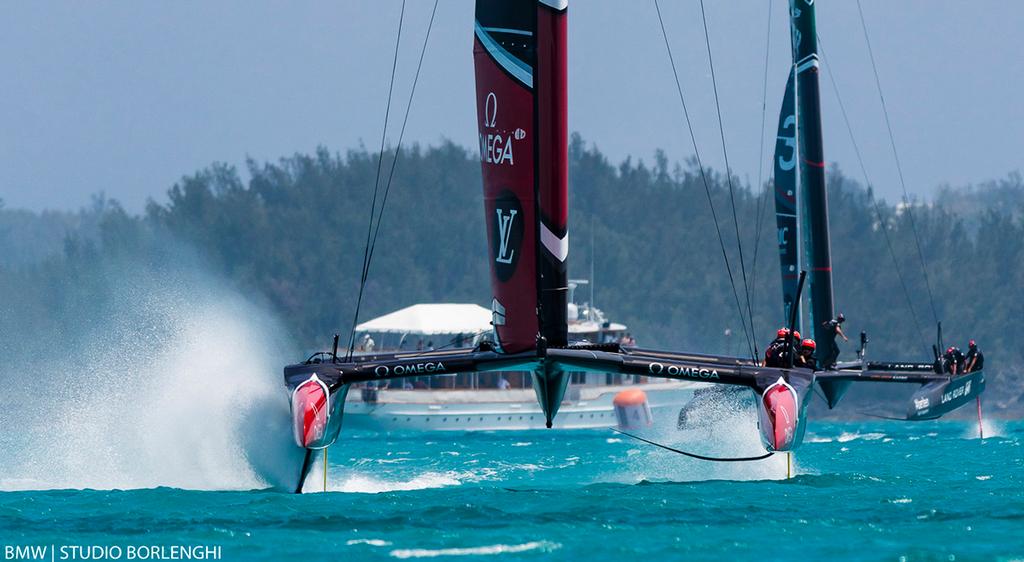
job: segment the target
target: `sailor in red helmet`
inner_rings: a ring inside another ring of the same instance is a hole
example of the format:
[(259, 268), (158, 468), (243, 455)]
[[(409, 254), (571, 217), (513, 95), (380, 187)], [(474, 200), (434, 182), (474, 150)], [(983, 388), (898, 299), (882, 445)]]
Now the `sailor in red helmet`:
[(784, 348), (787, 337), (790, 331), (784, 327), (777, 330), (777, 337), (765, 348), (764, 361), (765, 366), (776, 366), (779, 360), (779, 355)]
[(810, 338), (806, 338), (800, 344), (799, 351), (795, 362), (795, 366), (814, 369), (816, 365), (814, 355), (816, 347), (815, 341)]
[(800, 345), (800, 333), (797, 331), (790, 332), (788, 328), (783, 327), (778, 330), (776, 339), (772, 341), (766, 349), (765, 354), (765, 366), (787, 368), (789, 367), (790, 345), (795, 349)]
[(965, 359), (963, 354), (960, 349), (954, 346), (950, 346), (944, 353), (943, 358), (944, 370), (954, 376), (963, 373)]

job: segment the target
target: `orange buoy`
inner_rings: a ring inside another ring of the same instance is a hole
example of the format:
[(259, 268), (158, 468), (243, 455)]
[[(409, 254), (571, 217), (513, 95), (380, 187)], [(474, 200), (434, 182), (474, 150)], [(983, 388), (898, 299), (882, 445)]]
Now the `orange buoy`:
[(619, 429), (638, 429), (652, 425), (653, 420), (650, 407), (648, 403), (646, 393), (639, 389), (627, 389), (616, 394), (613, 400), (613, 404)]

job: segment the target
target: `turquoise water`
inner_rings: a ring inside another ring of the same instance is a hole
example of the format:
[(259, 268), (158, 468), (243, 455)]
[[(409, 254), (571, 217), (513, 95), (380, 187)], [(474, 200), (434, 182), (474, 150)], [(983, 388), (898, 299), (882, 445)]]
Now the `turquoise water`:
[[(754, 463), (723, 465), (690, 460), (603, 430), (393, 435), (347, 435), (330, 453), (328, 492), (293, 495), (268, 491), (191, 491), (169, 488), (118, 491), (70, 490), (0, 492), (0, 548), (12, 545), (120, 545), (220, 545), (222, 560), (389, 560), (423, 558), (442, 560), (532, 560), (553, 559), (607, 561), (662, 559), (959, 560), (1024, 560), (1024, 422), (997, 423), (986, 429), (993, 437), (977, 440), (975, 426), (966, 422), (880, 423), (826, 423), (812, 420), (805, 444), (793, 457), (794, 478), (786, 479), (786, 460), (782, 455)], [(741, 430), (713, 440), (699, 432), (681, 433), (664, 424), (647, 435), (696, 452), (757, 453), (757, 438)], [(323, 486), (319, 466), (306, 490)]]

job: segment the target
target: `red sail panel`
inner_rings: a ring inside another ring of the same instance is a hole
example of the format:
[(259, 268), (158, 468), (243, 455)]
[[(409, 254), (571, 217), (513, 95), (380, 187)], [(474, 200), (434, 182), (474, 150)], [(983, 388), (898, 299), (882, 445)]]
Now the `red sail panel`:
[(498, 343), (504, 352), (514, 353), (534, 348), (539, 334), (547, 338), (550, 346), (565, 344), (565, 261), (567, 246), (567, 149), (565, 77), (565, 10), (534, 0), (478, 0), (476, 6), (474, 54), (480, 150), (493, 296), (492, 311)]

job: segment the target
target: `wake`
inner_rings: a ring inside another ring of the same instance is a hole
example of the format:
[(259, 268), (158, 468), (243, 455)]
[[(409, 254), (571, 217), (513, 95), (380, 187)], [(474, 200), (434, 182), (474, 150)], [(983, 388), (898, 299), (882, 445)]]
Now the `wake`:
[[(724, 395), (702, 402), (693, 412), (692, 417), (695, 421), (689, 429), (677, 429), (675, 419), (656, 420), (655, 427), (638, 434), (658, 443), (709, 457), (730, 458), (762, 455), (765, 451), (760, 439), (754, 406), (746, 392), (730, 395)], [(752, 481), (761, 480), (783, 480), (787, 478), (787, 453), (778, 453), (765, 459), (746, 462), (709, 462), (659, 450), (650, 445), (629, 440), (631, 448), (627, 463), (626, 478), (639, 482), (652, 481), (692, 482), (714, 480)], [(791, 460), (790, 472), (793, 477), (799, 474), (794, 455)]]

